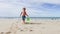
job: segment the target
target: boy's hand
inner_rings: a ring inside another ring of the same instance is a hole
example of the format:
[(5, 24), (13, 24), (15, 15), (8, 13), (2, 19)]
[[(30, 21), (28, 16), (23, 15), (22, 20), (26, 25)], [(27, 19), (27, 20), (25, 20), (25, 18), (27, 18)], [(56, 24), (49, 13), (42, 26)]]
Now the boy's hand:
[(21, 17), (21, 14), (20, 15)]
[(29, 17), (28, 14), (27, 17)]

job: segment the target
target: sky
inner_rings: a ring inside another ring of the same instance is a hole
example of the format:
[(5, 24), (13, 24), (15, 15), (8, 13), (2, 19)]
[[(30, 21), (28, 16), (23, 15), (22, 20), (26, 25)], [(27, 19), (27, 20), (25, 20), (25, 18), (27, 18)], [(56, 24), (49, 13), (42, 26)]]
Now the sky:
[(19, 16), (21, 12), (23, 7), (26, 7), (26, 11), (29, 16), (32, 17), (60, 17), (60, 0), (0, 0), (0, 17), (21, 17)]

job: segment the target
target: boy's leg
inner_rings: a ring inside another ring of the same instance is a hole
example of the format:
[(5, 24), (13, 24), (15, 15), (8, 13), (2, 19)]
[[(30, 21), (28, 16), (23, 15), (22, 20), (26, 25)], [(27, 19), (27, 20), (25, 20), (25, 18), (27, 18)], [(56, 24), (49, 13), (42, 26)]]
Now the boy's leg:
[(25, 23), (25, 19), (21, 20), (24, 22), (22, 23)]
[(25, 20), (26, 16), (22, 16), (22, 20), (24, 24), (25, 22)]

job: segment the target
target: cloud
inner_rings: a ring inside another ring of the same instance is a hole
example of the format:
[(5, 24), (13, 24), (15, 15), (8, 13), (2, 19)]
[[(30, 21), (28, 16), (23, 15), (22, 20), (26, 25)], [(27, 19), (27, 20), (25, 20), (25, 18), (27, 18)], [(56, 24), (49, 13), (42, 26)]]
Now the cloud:
[(55, 4), (45, 3), (41, 5), (44, 6), (42, 7), (54, 9), (55, 7), (55, 9), (59, 9), (60, 8), (60, 4)]
[(49, 3), (56, 4), (60, 4), (60, 0), (20, 0), (21, 2), (26, 3), (32, 3), (30, 4), (35, 3), (39, 3), (40, 5), (41, 1), (43, 3)]
[(4, 3), (0, 3), (0, 8), (11, 8), (13, 6), (10, 4)]
[(11, 4), (3, 2), (0, 2), (0, 17), (9, 17), (10, 16), (11, 17), (16, 16), (17, 12), (15, 11), (17, 11), (17, 7)]
[[(18, 17), (21, 11), (22, 7), (26, 7), (27, 9), (27, 13), (30, 15), (28, 16), (35, 17), (48, 16), (57, 16), (58, 15), (60, 10), (59, 11), (60, 7), (60, 1), (59, 3), (60, 0), (0, 0), (0, 16), (4, 16), (7, 17), (5, 16), (10, 17)], [(57, 14), (56, 15), (56, 13), (57, 13)]]

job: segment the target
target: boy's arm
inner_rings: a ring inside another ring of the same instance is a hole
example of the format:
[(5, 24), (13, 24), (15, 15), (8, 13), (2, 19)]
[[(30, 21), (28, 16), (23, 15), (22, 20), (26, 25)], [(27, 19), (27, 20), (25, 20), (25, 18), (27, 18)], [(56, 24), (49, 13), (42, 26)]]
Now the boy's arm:
[(20, 17), (22, 13), (21, 11), (20, 15)]
[(26, 15), (28, 16), (27, 13)]
[(26, 15), (28, 16), (27, 12)]

